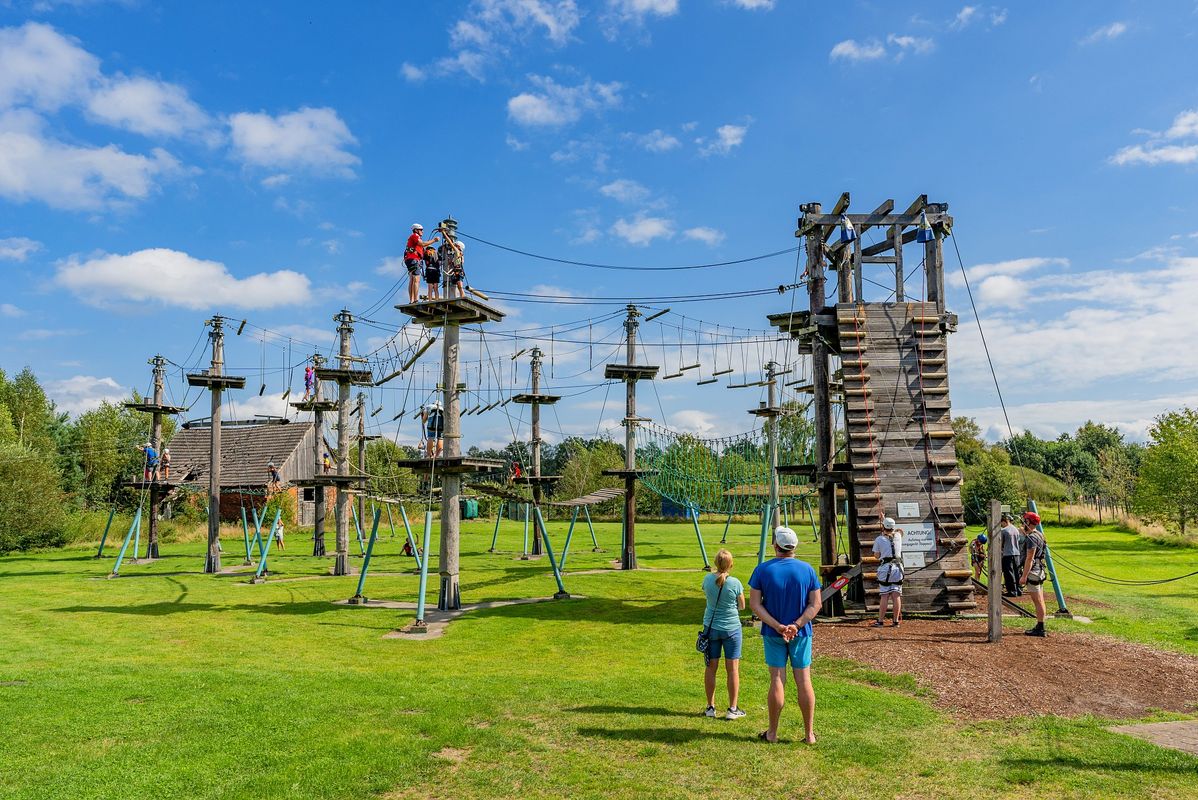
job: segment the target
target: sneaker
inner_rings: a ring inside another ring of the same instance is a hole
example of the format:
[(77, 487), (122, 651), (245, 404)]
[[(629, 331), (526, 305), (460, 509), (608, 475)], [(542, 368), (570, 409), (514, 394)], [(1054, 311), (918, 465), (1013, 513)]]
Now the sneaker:
[(896, 628), (900, 626), (901, 622), (897, 620), (892, 622), (892, 627), (896, 627)]
[(1035, 637), (1046, 637), (1046, 631), (1043, 625), (1038, 624), (1032, 628), (1026, 631), (1024, 635)]
[(716, 710), (714, 706), (708, 705), (703, 713), (704, 717), (712, 718), (716, 717)]
[(746, 712), (738, 708), (729, 708), (725, 718), (728, 720), (738, 719), (746, 716)]
[(884, 627), (884, 622), (880, 621), (875, 621), (870, 624), (869, 628), (870, 627), (875, 628), (880, 628)]

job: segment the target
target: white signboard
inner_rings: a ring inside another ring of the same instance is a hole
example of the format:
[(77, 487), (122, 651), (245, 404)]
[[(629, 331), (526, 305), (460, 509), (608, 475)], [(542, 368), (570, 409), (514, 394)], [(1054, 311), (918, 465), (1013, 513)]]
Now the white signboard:
[(898, 517), (904, 519), (919, 518), (922, 516), (919, 509), (919, 504), (916, 502), (899, 502), (897, 505), (897, 513)]
[(929, 552), (934, 550), (936, 545), (934, 523), (924, 522), (922, 523), (915, 523), (899, 526), (903, 529), (902, 547), (904, 556), (909, 552)]
[(904, 550), (902, 554), (902, 564), (905, 569), (921, 568), (926, 565), (926, 554), (922, 551), (912, 551)]

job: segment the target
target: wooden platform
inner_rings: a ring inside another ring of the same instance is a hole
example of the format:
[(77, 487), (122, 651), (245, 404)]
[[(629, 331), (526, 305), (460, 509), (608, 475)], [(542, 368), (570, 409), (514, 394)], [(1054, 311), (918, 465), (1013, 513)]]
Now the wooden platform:
[(167, 491), (171, 491), (183, 485), (183, 482), (176, 480), (175, 481), (169, 480), (147, 481), (136, 479), (120, 481), (122, 487), (140, 490), (147, 490), (151, 488), (165, 489)]
[(125, 408), (136, 411), (150, 413), (159, 413), (175, 415), (187, 410), (183, 407), (160, 404), (155, 404), (151, 402), (126, 402), (122, 404)]
[(601, 471), (603, 476), (625, 477), (631, 477), (638, 478), (648, 475), (657, 475), (660, 471), (645, 469), (636, 469), (630, 470), (622, 468), (616, 469), (609, 469)]
[(299, 487), (346, 486), (350, 486), (363, 483), (367, 480), (366, 476), (347, 475), (343, 476), (332, 473), (328, 473), (309, 478), (301, 478), (293, 479), (289, 484)]
[(610, 379), (628, 381), (650, 380), (657, 376), (660, 366), (617, 364), (608, 364), (605, 368), (605, 378)]
[(435, 458), (400, 459), (396, 463), (398, 467), (412, 470), (419, 473), (448, 474), (463, 474), (495, 472), (506, 468), (506, 463), (499, 460), (460, 456), (452, 457), (443, 456)]
[[(930, 549), (923, 551), (926, 569), (908, 565), (904, 591), (905, 610), (950, 613), (974, 607), (966, 541), (960, 534), (964, 524), (960, 490), (961, 474), (957, 465), (950, 412), (948, 372), (939, 366), (946, 363), (947, 333), (956, 327), (955, 315), (936, 315), (920, 303), (874, 304), (841, 304), (836, 307), (841, 352), (854, 353), (842, 363), (843, 380), (850, 388), (846, 393), (846, 421), (849, 438), (850, 478), (854, 487), (855, 513), (862, 555), (867, 555), (884, 516), (895, 518), (898, 528), (930, 531)], [(877, 595), (876, 577), (864, 577), (866, 598)], [(908, 532), (904, 539), (904, 553), (911, 557), (917, 537)], [(938, 361), (937, 370), (926, 369), (930, 357)]]
[(337, 401), (333, 400), (325, 400), (308, 400), (294, 401), (288, 404), (299, 411), (303, 411), (316, 412), (314, 411), (329, 412), (336, 411), (338, 407)]
[(369, 370), (362, 370), (320, 367), (314, 371), (318, 380), (355, 385), (373, 385), (373, 376)]
[(401, 312), (409, 316), (416, 322), (430, 328), (453, 324), (459, 325), (501, 321), (505, 315), (501, 312), (474, 299), (464, 297), (451, 299), (439, 299), (394, 306)]
[(244, 388), (246, 381), (246, 377), (223, 375), (215, 376), (204, 373), (187, 374), (187, 381), (189, 386), (195, 386), (213, 389), (237, 389)]
[(561, 398), (561, 396), (545, 394), (538, 394), (527, 393), (523, 394), (518, 394), (511, 397), (511, 402), (518, 404), (530, 404), (551, 405), (557, 403)]

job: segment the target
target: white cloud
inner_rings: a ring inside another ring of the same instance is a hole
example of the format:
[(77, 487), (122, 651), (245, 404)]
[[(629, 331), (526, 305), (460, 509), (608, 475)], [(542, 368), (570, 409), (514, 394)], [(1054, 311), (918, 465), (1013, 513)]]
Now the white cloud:
[(697, 226), (683, 231), (683, 236), (686, 238), (699, 241), (710, 246), (716, 246), (722, 243), (726, 237), (723, 232), (713, 228), (704, 226)]
[(1169, 129), (1163, 134), (1166, 139), (1174, 139), (1198, 137), (1198, 108), (1179, 113), (1175, 118)]
[(123, 387), (113, 378), (78, 375), (66, 379), (47, 381), (45, 385), (47, 395), (55, 404), (59, 410), (75, 415), (97, 408), (104, 402), (117, 404), (131, 396), (131, 392)]
[(595, 209), (577, 209), (572, 212), (574, 223), (569, 242), (576, 245), (591, 244), (599, 240), (602, 236), (600, 217)]
[(729, 0), (732, 4), (740, 8), (748, 10), (772, 10), (775, 5), (775, 0)]
[(645, 134), (624, 134), (631, 139), (640, 147), (650, 152), (659, 153), (667, 152), (680, 146), (680, 140), (674, 136), (667, 134), (659, 129), (655, 129)]
[(896, 46), (899, 48), (898, 58), (902, 58), (905, 53), (909, 51), (917, 54), (925, 54), (934, 50), (934, 42), (930, 38), (890, 34), (887, 38), (887, 42)]
[(1080, 40), (1080, 44), (1092, 44), (1103, 41), (1107, 41), (1115, 39), (1124, 34), (1128, 30), (1128, 26), (1125, 22), (1117, 21), (1096, 29)]
[(408, 81), (414, 83), (418, 83), (424, 81), (427, 76), (426, 70), (405, 61), (401, 66), (400, 71), (403, 78)]
[(950, 25), (950, 29), (962, 29), (968, 26), (979, 17), (980, 6), (974, 6), (966, 5), (957, 13), (953, 21)]
[(208, 128), (211, 122), (207, 114), (190, 99), (186, 90), (177, 85), (142, 77), (122, 78), (105, 83), (90, 96), (87, 107), (90, 114), (101, 122), (148, 136), (178, 136)]
[(508, 147), (514, 151), (518, 152), (526, 150), (529, 146), (528, 143), (521, 140), (510, 134), (505, 137), (505, 142)]
[(129, 200), (143, 199), (151, 193), (158, 177), (177, 173), (179, 163), (165, 150), (155, 148), (150, 156), (127, 153), (114, 145), (95, 147), (69, 145), (44, 136), (42, 121), (30, 112), (14, 111), (0, 117), (0, 196), (15, 202), (37, 200), (53, 207), (67, 209), (97, 209)]
[(321, 241), (321, 244), (328, 254), (333, 255), (338, 255), (341, 251), (341, 241), (334, 239)]
[(846, 39), (836, 44), (831, 50), (829, 56), (830, 60), (844, 60), (853, 62), (872, 61), (886, 57), (886, 50), (882, 43), (874, 39), (862, 42), (851, 39)]
[(22, 331), (17, 337), (20, 341), (42, 341), (54, 338), (80, 335), (82, 331), (75, 329), (58, 329), (34, 328)]
[(704, 138), (700, 138), (695, 141), (699, 146), (699, 151), (701, 156), (720, 155), (727, 155), (733, 149), (741, 145), (747, 135), (748, 125), (738, 125), (726, 124), (716, 129), (716, 139), (710, 142)]
[(102, 307), (124, 304), (157, 304), (199, 310), (222, 307), (251, 308), (269, 308), (306, 302), (311, 296), (310, 281), (305, 275), (291, 270), (281, 270), (271, 273), (259, 273), (242, 278), (233, 276), (224, 264), (194, 258), (186, 253), (164, 248), (154, 248), (126, 254), (100, 255), (83, 260), (73, 257), (59, 264), (54, 282), (88, 303)]
[(387, 276), (402, 277), (407, 275), (406, 267), (404, 266), (402, 257), (396, 256), (392, 256), (383, 258), (379, 265), (375, 269), (376, 274)]
[(358, 142), (337, 112), (330, 108), (303, 107), (297, 111), (282, 114), (276, 117), (265, 113), (236, 113), (229, 118), (233, 145), (239, 157), (247, 164), (277, 169), (300, 169), (319, 174), (330, 174), (342, 177), (354, 177), (353, 169), (361, 160), (346, 149)]
[(263, 178), (260, 182), (263, 187), (273, 189), (278, 188), (287, 184), (291, 181), (291, 175), (284, 173), (280, 173)]
[(612, 233), (629, 243), (638, 246), (645, 246), (658, 238), (669, 238), (673, 236), (675, 229), (674, 221), (664, 218), (639, 215), (631, 221), (621, 218), (616, 221), (611, 229)]
[(1111, 157), (1111, 163), (1121, 166), (1139, 164), (1149, 165), (1172, 164), (1191, 164), (1198, 161), (1198, 144), (1182, 145), (1130, 145), (1122, 148)]
[[(976, 283), (994, 276), (1008, 276), (1021, 275), (1033, 270), (1037, 270), (1047, 267), (1059, 267), (1068, 266), (1070, 262), (1067, 258), (1055, 257), (1026, 257), (998, 262), (978, 264), (967, 268), (967, 275), (970, 281)], [(965, 281), (958, 270), (948, 271), (945, 277), (946, 282), (951, 286), (958, 287), (964, 287)]]
[(522, 93), (510, 98), (508, 102), (508, 115), (514, 122), (531, 127), (558, 127), (578, 121), (586, 111), (596, 112), (618, 106), (621, 101), (620, 93), (623, 87), (619, 82), (600, 83), (587, 79), (582, 83), (575, 86), (564, 86), (548, 77), (532, 75), (529, 80), (536, 86), (536, 90)]
[(54, 111), (66, 104), (83, 101), (91, 84), (99, 77), (99, 60), (78, 45), (77, 40), (63, 36), (49, 25), (30, 22), (19, 28), (0, 28), (0, 108), (27, 104), (44, 111)]
[[(1198, 406), (1198, 392), (1141, 398), (1113, 399), (1102, 398), (1007, 404), (1006, 410), (1016, 434), (1027, 430), (1042, 438), (1054, 439), (1064, 433), (1071, 433), (1088, 420), (1100, 420), (1117, 428), (1132, 440), (1145, 441), (1148, 437), (1148, 430), (1157, 415), (1186, 406)], [(954, 408), (954, 415), (973, 417), (981, 427), (986, 438), (992, 440), (1006, 439), (1009, 435), (1003, 408), (999, 406)]]
[(0, 260), (12, 260), (24, 262), (30, 254), (42, 250), (42, 243), (25, 237), (8, 237), (0, 240)]
[(0, 303), (0, 316), (14, 318), (24, 316), (25, 312), (15, 305), (8, 303)]
[(620, 178), (600, 187), (599, 192), (605, 196), (624, 203), (638, 203), (647, 199), (651, 193), (647, 188), (635, 180)]

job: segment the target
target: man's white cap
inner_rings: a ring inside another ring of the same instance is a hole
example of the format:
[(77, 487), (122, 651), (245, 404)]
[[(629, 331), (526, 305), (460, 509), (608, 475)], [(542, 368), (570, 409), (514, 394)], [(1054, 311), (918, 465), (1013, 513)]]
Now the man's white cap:
[(774, 542), (777, 547), (783, 550), (792, 550), (796, 548), (798, 543), (798, 538), (796, 533), (788, 527), (780, 526), (774, 530)]
[(883, 520), (883, 528), (887, 530), (893, 530), (895, 527), (895, 521), (889, 517), (885, 517)]

